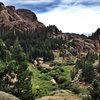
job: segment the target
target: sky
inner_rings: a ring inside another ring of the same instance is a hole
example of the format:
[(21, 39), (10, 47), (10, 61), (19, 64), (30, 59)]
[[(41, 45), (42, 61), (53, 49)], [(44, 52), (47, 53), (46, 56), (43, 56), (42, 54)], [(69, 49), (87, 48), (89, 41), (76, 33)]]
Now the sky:
[(96, 31), (100, 26), (100, 0), (0, 0), (0, 2), (2, 2), (6, 5), (13, 5), (17, 7), (15, 8), (24, 8), (29, 9), (36, 13), (37, 16), (39, 21), (44, 23), (46, 26), (51, 25), (55, 25), (61, 30), (64, 32), (77, 33), (82, 34), (89, 35)]

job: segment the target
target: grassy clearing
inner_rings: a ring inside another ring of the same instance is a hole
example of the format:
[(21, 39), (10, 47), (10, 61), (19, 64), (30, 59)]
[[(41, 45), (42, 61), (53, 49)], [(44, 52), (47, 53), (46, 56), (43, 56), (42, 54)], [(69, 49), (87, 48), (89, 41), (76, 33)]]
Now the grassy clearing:
[[(40, 77), (45, 76), (47, 75), (45, 73), (41, 73), (37, 68), (33, 68), (30, 64), (29, 67), (30, 65), (29, 69), (32, 73), (32, 78), (31, 83), (32, 81), (32, 90), (35, 91), (37, 89), (43, 88), (50, 91), (51, 89), (55, 87), (50, 80), (47, 80)], [(62, 74), (68, 79), (66, 80), (71, 80), (70, 73), (71, 69), (72, 71), (73, 65), (68, 65), (70, 66), (59, 66), (62, 67), (64, 69), (64, 73)]]
[(62, 66), (62, 67), (64, 70), (64, 76), (69, 80), (71, 80), (71, 70), (72, 70), (74, 66), (73, 65), (69, 65), (67, 66)]
[(37, 89), (43, 88), (50, 89), (48, 88), (52, 86), (52, 83), (50, 81), (44, 80), (39, 77), (42, 77), (40, 76), (44, 74), (42, 74), (41, 74), (39, 70), (36, 68), (32, 68), (30, 67), (29, 69), (32, 73), (32, 80), (31, 78), (32, 86), (32, 90), (35, 91)]
[[(57, 91), (58, 90), (59, 92), (59, 87), (58, 89), (56, 84), (55, 86), (50, 80), (52, 79), (49, 79), (53, 77), (49, 76), (49, 73), (48, 75), (49, 71), (48, 73), (41, 73), (41, 71), (34, 67), (34, 69), (30, 63), (29, 67), (30, 65), (29, 69), (32, 73), (32, 80), (31, 78), (32, 85), (32, 89), (34, 93), (35, 91), (39, 90), (40, 96), (38, 98), (42, 97), (43, 96), (49, 96), (53, 90), (53, 89)], [(65, 78), (66, 76), (66, 78), (69, 82), (71, 79), (71, 73), (70, 73), (74, 66), (75, 65), (65, 65), (61, 64), (60, 66), (52, 66), (55, 67), (60, 67), (64, 70), (63, 74)], [(68, 90), (66, 90), (66, 93), (58, 93), (57, 96), (68, 96), (70, 99), (70, 97), (74, 98), (79, 98), (76, 100), (81, 100), (80, 97), (77, 96), (79, 95), (76, 95)], [(46, 79), (45, 80), (46, 77), (51, 77)], [(47, 74), (48, 76), (46, 76)]]

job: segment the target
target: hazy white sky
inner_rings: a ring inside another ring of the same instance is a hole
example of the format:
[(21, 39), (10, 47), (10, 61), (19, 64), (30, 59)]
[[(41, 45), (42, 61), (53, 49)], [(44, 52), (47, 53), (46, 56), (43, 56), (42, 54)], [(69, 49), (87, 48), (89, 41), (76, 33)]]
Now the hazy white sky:
[(97, 28), (100, 27), (100, 0), (0, 0), (0, 1), (5, 3), (7, 5), (13, 5), (17, 7), (18, 8), (26, 8), (30, 9), (36, 13), (39, 21), (43, 22), (46, 25), (50, 25), (48, 24), (55, 25), (61, 30), (64, 32), (69, 32), (78, 33), (82, 34), (83, 33), (88, 35), (89, 34), (95, 31), (96, 31)]
[(59, 29), (63, 30), (63, 32), (68, 32), (83, 33), (88, 34), (93, 32), (97, 30), (96, 29), (100, 26), (100, 15), (98, 11), (95, 11), (95, 9), (91, 9), (87, 8), (89, 9), (77, 7), (73, 8), (75, 7), (72, 8), (67, 10), (66, 9), (64, 10), (56, 9), (52, 11), (42, 14), (38, 14), (38, 16), (39, 20), (45, 23), (46, 25), (53, 24), (57, 26), (58, 26)]

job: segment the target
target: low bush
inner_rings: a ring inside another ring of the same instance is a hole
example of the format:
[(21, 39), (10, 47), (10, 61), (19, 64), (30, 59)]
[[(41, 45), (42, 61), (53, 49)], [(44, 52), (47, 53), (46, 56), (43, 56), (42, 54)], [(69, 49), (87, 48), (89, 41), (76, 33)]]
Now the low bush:
[(76, 94), (79, 94), (81, 91), (81, 87), (80, 89), (79, 84), (75, 83), (71, 86), (70, 90)]
[(75, 65), (75, 64), (74, 60), (67, 60), (66, 63), (66, 65)]

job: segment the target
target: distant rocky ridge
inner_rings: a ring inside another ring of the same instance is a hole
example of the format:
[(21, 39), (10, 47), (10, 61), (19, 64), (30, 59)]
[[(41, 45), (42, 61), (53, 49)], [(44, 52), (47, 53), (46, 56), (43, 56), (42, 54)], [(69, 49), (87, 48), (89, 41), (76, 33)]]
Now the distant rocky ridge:
[(99, 40), (100, 42), (100, 28), (99, 28), (93, 33), (92, 34), (90, 37), (93, 41), (95, 38), (95, 40)]
[(84, 38), (80, 37), (76, 38), (74, 36), (73, 41), (74, 47), (80, 52), (99, 52), (100, 54), (100, 41), (98, 40), (92, 40), (87, 37), (88, 38)]
[(54, 38), (59, 37), (61, 37), (72, 42), (73, 44), (74, 49), (78, 51), (78, 52), (82, 52), (87, 51), (92, 52), (97, 51), (95, 52), (100, 52), (100, 28), (98, 28), (96, 32), (91, 35), (93, 36), (87, 37), (85, 35), (81, 35), (73, 33), (64, 33), (58, 29), (55, 25), (53, 25), (46, 27), (43, 23), (39, 22), (37, 17), (35, 13), (27, 9), (17, 9), (13, 6), (5, 6), (1, 1), (0, 6), (0, 26), (9, 26), (11, 30), (12, 29), (15, 28), (19, 30), (27, 30), (41, 28), (49, 28), (50, 34), (51, 32)]
[[(72, 43), (74, 48), (73, 49), (78, 52), (96, 52), (100, 53), (100, 29), (99, 29), (90, 37), (88, 37), (82, 34), (82, 35), (77, 34), (73, 33), (63, 33), (60, 31), (54, 31), (57, 30), (55, 26), (52, 28), (53, 29), (53, 33), (57, 33), (53, 35), (59, 37), (63, 37), (61, 38), (68, 40)], [(54, 28), (55, 27), (55, 30)]]

